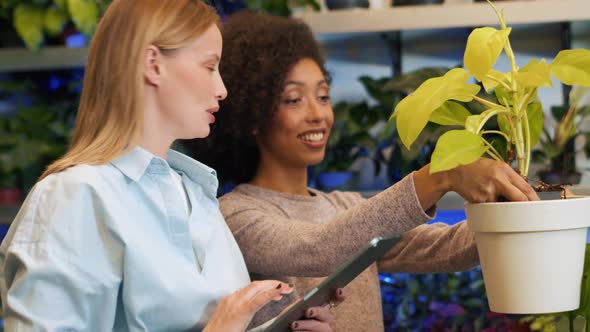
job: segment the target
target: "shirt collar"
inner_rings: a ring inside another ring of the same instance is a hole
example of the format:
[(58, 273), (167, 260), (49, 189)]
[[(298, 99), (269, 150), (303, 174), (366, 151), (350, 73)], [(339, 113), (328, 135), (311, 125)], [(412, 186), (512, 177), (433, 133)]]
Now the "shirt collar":
[(212, 194), (215, 197), (218, 187), (218, 181), (216, 171), (212, 168), (191, 158), (188, 156), (174, 150), (169, 150), (167, 154), (167, 160), (171, 167), (183, 173), (193, 181), (205, 186)]
[[(167, 163), (174, 169), (183, 173), (193, 181), (202, 185), (215, 196), (218, 188), (218, 180), (215, 170), (179, 152), (170, 149), (167, 153)], [(126, 176), (136, 182), (140, 180), (154, 159), (161, 161), (163, 160), (142, 148), (138, 146), (127, 153), (110, 162)]]
[(123, 174), (131, 179), (136, 182), (142, 177), (152, 160), (155, 156), (149, 152), (140, 147), (135, 147), (130, 151), (118, 157), (111, 162), (116, 168), (120, 170)]

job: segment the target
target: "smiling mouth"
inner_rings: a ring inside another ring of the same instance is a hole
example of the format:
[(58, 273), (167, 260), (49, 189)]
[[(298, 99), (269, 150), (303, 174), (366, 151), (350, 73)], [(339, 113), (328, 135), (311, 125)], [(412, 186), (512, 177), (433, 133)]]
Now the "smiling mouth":
[(299, 135), (298, 134), (298, 138), (304, 141), (309, 142), (322, 142), (325, 136), (325, 132), (323, 131), (318, 131), (316, 132), (310, 132)]

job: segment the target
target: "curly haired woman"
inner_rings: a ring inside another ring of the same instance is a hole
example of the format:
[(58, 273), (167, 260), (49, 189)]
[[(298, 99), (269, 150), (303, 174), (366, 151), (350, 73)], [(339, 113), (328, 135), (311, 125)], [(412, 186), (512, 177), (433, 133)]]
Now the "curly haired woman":
[(338, 192), (326, 193), (308, 188), (308, 166), (320, 163), (324, 157), (326, 145), (334, 119), (329, 96), (330, 79), (318, 46), (308, 26), (296, 20), (249, 13), (239, 13), (228, 20), (222, 29), (224, 52), (220, 70), (226, 81), (229, 97), (223, 102), (210, 138), (191, 142), (188, 147), (198, 158), (216, 169), (221, 181), (237, 185), (234, 190), (220, 199), (221, 210), (243, 253), (249, 270), (256, 279), (273, 277), (295, 285), (295, 292), (268, 306), (255, 319), (255, 324), (275, 315), (316, 285), (352, 254), (374, 237), (405, 232), (404, 238), (385, 257), (365, 271), (347, 286), (348, 300), (333, 310), (335, 331), (383, 331), (378, 271), (391, 271), (421, 273), (465, 270), (479, 263), (473, 235), (462, 222), (454, 226), (440, 224), (421, 225), (434, 217), (436, 203), (446, 192), (455, 191), (471, 202), (493, 201), (500, 195), (513, 200), (534, 200), (538, 198), (527, 183), (506, 164), (486, 159), (442, 173), (430, 174), (428, 166), (414, 172), (381, 193), (367, 200), (352, 192)]

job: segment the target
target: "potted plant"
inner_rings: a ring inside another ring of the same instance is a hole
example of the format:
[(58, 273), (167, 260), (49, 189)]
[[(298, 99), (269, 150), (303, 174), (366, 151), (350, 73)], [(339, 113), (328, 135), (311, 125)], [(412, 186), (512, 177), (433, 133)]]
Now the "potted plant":
[[(534, 59), (522, 68), (518, 68), (509, 39), (511, 29), (507, 27), (504, 15), (488, 0), (500, 20), (501, 29), (486, 27), (473, 30), (468, 39), (464, 57), (464, 68), (454, 68), (441, 77), (428, 80), (396, 106), (394, 113), (400, 139), (409, 148), (429, 121), (440, 124), (460, 126), (464, 129), (450, 130), (441, 136), (432, 155), (430, 171), (434, 173), (471, 163), (485, 155), (494, 159), (516, 164), (518, 172), (524, 177), (528, 175), (532, 148), (539, 139), (543, 125), (542, 105), (536, 99), (538, 88), (551, 84), (550, 75), (569, 85), (590, 86), (590, 50), (562, 50), (551, 64)], [(590, 197), (550, 200), (534, 202), (506, 202), (466, 204), (467, 223), (475, 235), (491, 310), (506, 313), (538, 313), (568, 311), (579, 307), (579, 303), (587, 228), (590, 224)], [(507, 74), (492, 69), (502, 50), (510, 61), (511, 69)], [(476, 96), (481, 89), (479, 85), (467, 83), (470, 74), (498, 99), (498, 103)], [(485, 106), (486, 110), (480, 114), (474, 115), (456, 101), (466, 102), (475, 101)], [(499, 130), (486, 130), (484, 126), (491, 118), (497, 118)], [(540, 190), (546, 186), (536, 186)]]
[(68, 73), (56, 74), (41, 73), (30, 76), (14, 75), (9, 82), (0, 82), (0, 101), (3, 111), (0, 115), (0, 205), (18, 205), (21, 201), (22, 193), (27, 191), (36, 181), (46, 166), (65, 152), (69, 143), (81, 81)]
[[(11, 205), (20, 204), (21, 192), (29, 189), (36, 180), (48, 163), (56, 159), (65, 152), (69, 141), (70, 133), (69, 125), (60, 120), (49, 106), (34, 105), (27, 108), (21, 108), (16, 115), (5, 118), (0, 118), (0, 193), (0, 197), (4, 197), (4, 201), (0, 200), (0, 204)], [(53, 104), (53, 108), (59, 106)]]
[(246, 8), (253, 11), (260, 11), (269, 13), (274, 15), (283, 16), (291, 16), (294, 11), (302, 9), (309, 7), (316, 11), (320, 11), (320, 4), (315, 0), (244, 0)]
[[(590, 137), (590, 132), (582, 131), (580, 127), (584, 120), (590, 113), (590, 106), (584, 103), (584, 97), (587, 96), (589, 89), (584, 87), (576, 86), (570, 91), (568, 105), (560, 106), (555, 106), (551, 108), (551, 114), (556, 121), (556, 125), (552, 135), (545, 127), (540, 140), (540, 149), (534, 152), (533, 157), (538, 161), (542, 161), (549, 165), (549, 168), (541, 170), (538, 174), (541, 180), (547, 183), (564, 183), (579, 184), (582, 175), (576, 170), (576, 166), (574, 140), (580, 135), (586, 136), (587, 141)], [(585, 146), (590, 150), (590, 143)]]
[(89, 37), (93, 34), (100, 16), (106, 9), (111, 0), (33, 0), (23, 1), (7, 0), (0, 3), (0, 15), (4, 20), (11, 21), (17, 33), (29, 49), (38, 51), (47, 38), (53, 38), (61, 36), (69, 25), (73, 25), (78, 31)]

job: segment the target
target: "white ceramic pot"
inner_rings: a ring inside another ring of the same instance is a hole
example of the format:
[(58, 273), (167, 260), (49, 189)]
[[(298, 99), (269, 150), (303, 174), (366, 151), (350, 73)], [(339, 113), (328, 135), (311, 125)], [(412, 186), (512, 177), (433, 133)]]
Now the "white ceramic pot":
[(494, 312), (519, 314), (559, 312), (573, 310), (579, 307), (580, 289), (583, 269), (587, 228), (590, 224), (590, 197), (579, 197), (570, 199), (528, 202), (507, 202), (472, 204), (466, 204), (467, 223), (470, 230), (474, 231), (490, 308)]

